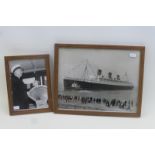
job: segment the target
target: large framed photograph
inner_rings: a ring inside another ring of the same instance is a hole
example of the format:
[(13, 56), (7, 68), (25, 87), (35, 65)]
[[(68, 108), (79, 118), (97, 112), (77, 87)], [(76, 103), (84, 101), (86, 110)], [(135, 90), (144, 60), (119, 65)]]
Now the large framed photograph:
[(143, 76), (144, 66), (144, 59), (145, 47), (143, 46), (100, 45), (91, 45), (69, 44), (55, 44), (55, 59), (54, 100), (54, 110), (56, 113), (71, 114), (95, 115), (116, 116), (124, 116), (139, 117), (141, 113), (142, 97)]
[(52, 100), (51, 87), (50, 70), (49, 59), (49, 55), (27, 55), (25, 56), (7, 56), (5, 57), (5, 61), (6, 75), (8, 92), (9, 106), (10, 115), (25, 114), (31, 113), (46, 112), (52, 111)]

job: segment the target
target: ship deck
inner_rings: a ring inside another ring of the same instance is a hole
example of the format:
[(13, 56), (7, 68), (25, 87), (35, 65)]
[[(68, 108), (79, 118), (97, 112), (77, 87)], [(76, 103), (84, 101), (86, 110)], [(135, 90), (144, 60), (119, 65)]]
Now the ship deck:
[(126, 86), (133, 86), (133, 84), (127, 81), (122, 81), (107, 79), (100, 80), (94, 79), (85, 79), (75, 78), (67, 77), (63, 79), (76, 81), (85, 82), (91, 83), (102, 84), (112, 85), (119, 86), (117, 85)]

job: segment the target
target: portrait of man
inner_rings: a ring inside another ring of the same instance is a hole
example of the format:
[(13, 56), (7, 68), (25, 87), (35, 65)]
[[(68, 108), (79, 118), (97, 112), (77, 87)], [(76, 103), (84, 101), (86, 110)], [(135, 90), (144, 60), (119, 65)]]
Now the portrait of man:
[(34, 111), (39, 112), (43, 111), (43, 112), (52, 110), (49, 108), (51, 108), (49, 104), (51, 100), (49, 97), (50, 91), (50, 87), (48, 87), (49, 78), (49, 70), (48, 59), (49, 59), (48, 55), (39, 55), (38, 57), (36, 56), (9, 56), (5, 58), (6, 64), (6, 73), (8, 88), (8, 92), (10, 111), (11, 114), (17, 113), (21, 114), (22, 113), (31, 113)]
[(19, 65), (14, 65), (11, 70), (12, 87), (13, 89), (13, 103), (15, 108), (20, 109), (28, 109), (29, 107), (29, 101), (30, 101), (28, 96), (27, 93), (27, 87), (25, 83), (24, 85), (23, 78), (23, 68)]

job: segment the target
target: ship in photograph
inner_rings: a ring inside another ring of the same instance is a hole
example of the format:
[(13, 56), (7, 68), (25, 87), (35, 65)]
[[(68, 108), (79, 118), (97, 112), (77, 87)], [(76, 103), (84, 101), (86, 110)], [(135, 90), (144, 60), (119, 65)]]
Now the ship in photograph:
[(68, 45), (58, 44), (55, 49), (56, 59), (56, 65), (55, 69), (56, 73), (55, 80), (57, 93), (56, 94), (57, 103), (55, 107), (56, 112), (74, 114), (81, 114), (102, 115), (125, 116), (139, 116), (138, 111), (140, 108), (139, 97), (140, 93), (139, 91), (140, 83), (140, 79), (142, 76), (140, 73), (140, 65), (142, 60), (142, 56), (141, 49), (143, 52), (143, 48), (128, 46), (120, 46), (80, 45)]
[[(92, 91), (109, 90), (130, 90), (134, 88), (133, 84), (130, 82), (126, 80), (122, 80), (119, 74), (116, 75), (116, 77), (113, 77), (113, 73), (112, 72), (108, 72), (108, 76), (107, 77), (102, 74), (102, 70), (101, 69), (97, 69), (96, 75), (94, 74), (93, 76), (89, 75), (89, 71), (87, 70), (90, 70), (91, 66), (87, 61), (84, 68), (81, 78), (67, 77), (64, 78), (64, 90), (87, 90)], [(126, 75), (127, 77), (127, 74)]]
[(98, 66), (87, 60), (85, 60), (80, 62), (80, 63), (69, 69), (68, 68), (68, 73), (66, 72), (67, 77), (66, 75), (62, 80), (63, 88), (59, 90), (58, 98), (59, 100), (59, 108), (66, 109), (72, 109), (76, 110), (80, 109), (83, 110), (88, 109), (93, 111), (95, 110), (100, 111), (131, 112), (136, 111), (136, 89), (133, 84), (129, 79), (126, 73), (117, 74), (119, 73), (115, 71), (112, 72), (110, 69), (102, 68), (102, 69)]

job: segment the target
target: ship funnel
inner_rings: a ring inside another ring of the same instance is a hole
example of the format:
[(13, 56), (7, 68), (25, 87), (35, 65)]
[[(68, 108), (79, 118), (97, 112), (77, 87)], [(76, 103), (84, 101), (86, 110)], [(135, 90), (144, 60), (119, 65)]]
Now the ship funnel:
[(108, 78), (111, 79), (112, 79), (112, 73), (110, 71), (108, 74)]
[(120, 80), (120, 75), (117, 75), (117, 80)]
[(97, 74), (98, 76), (102, 75), (102, 70), (100, 69), (97, 70)]

